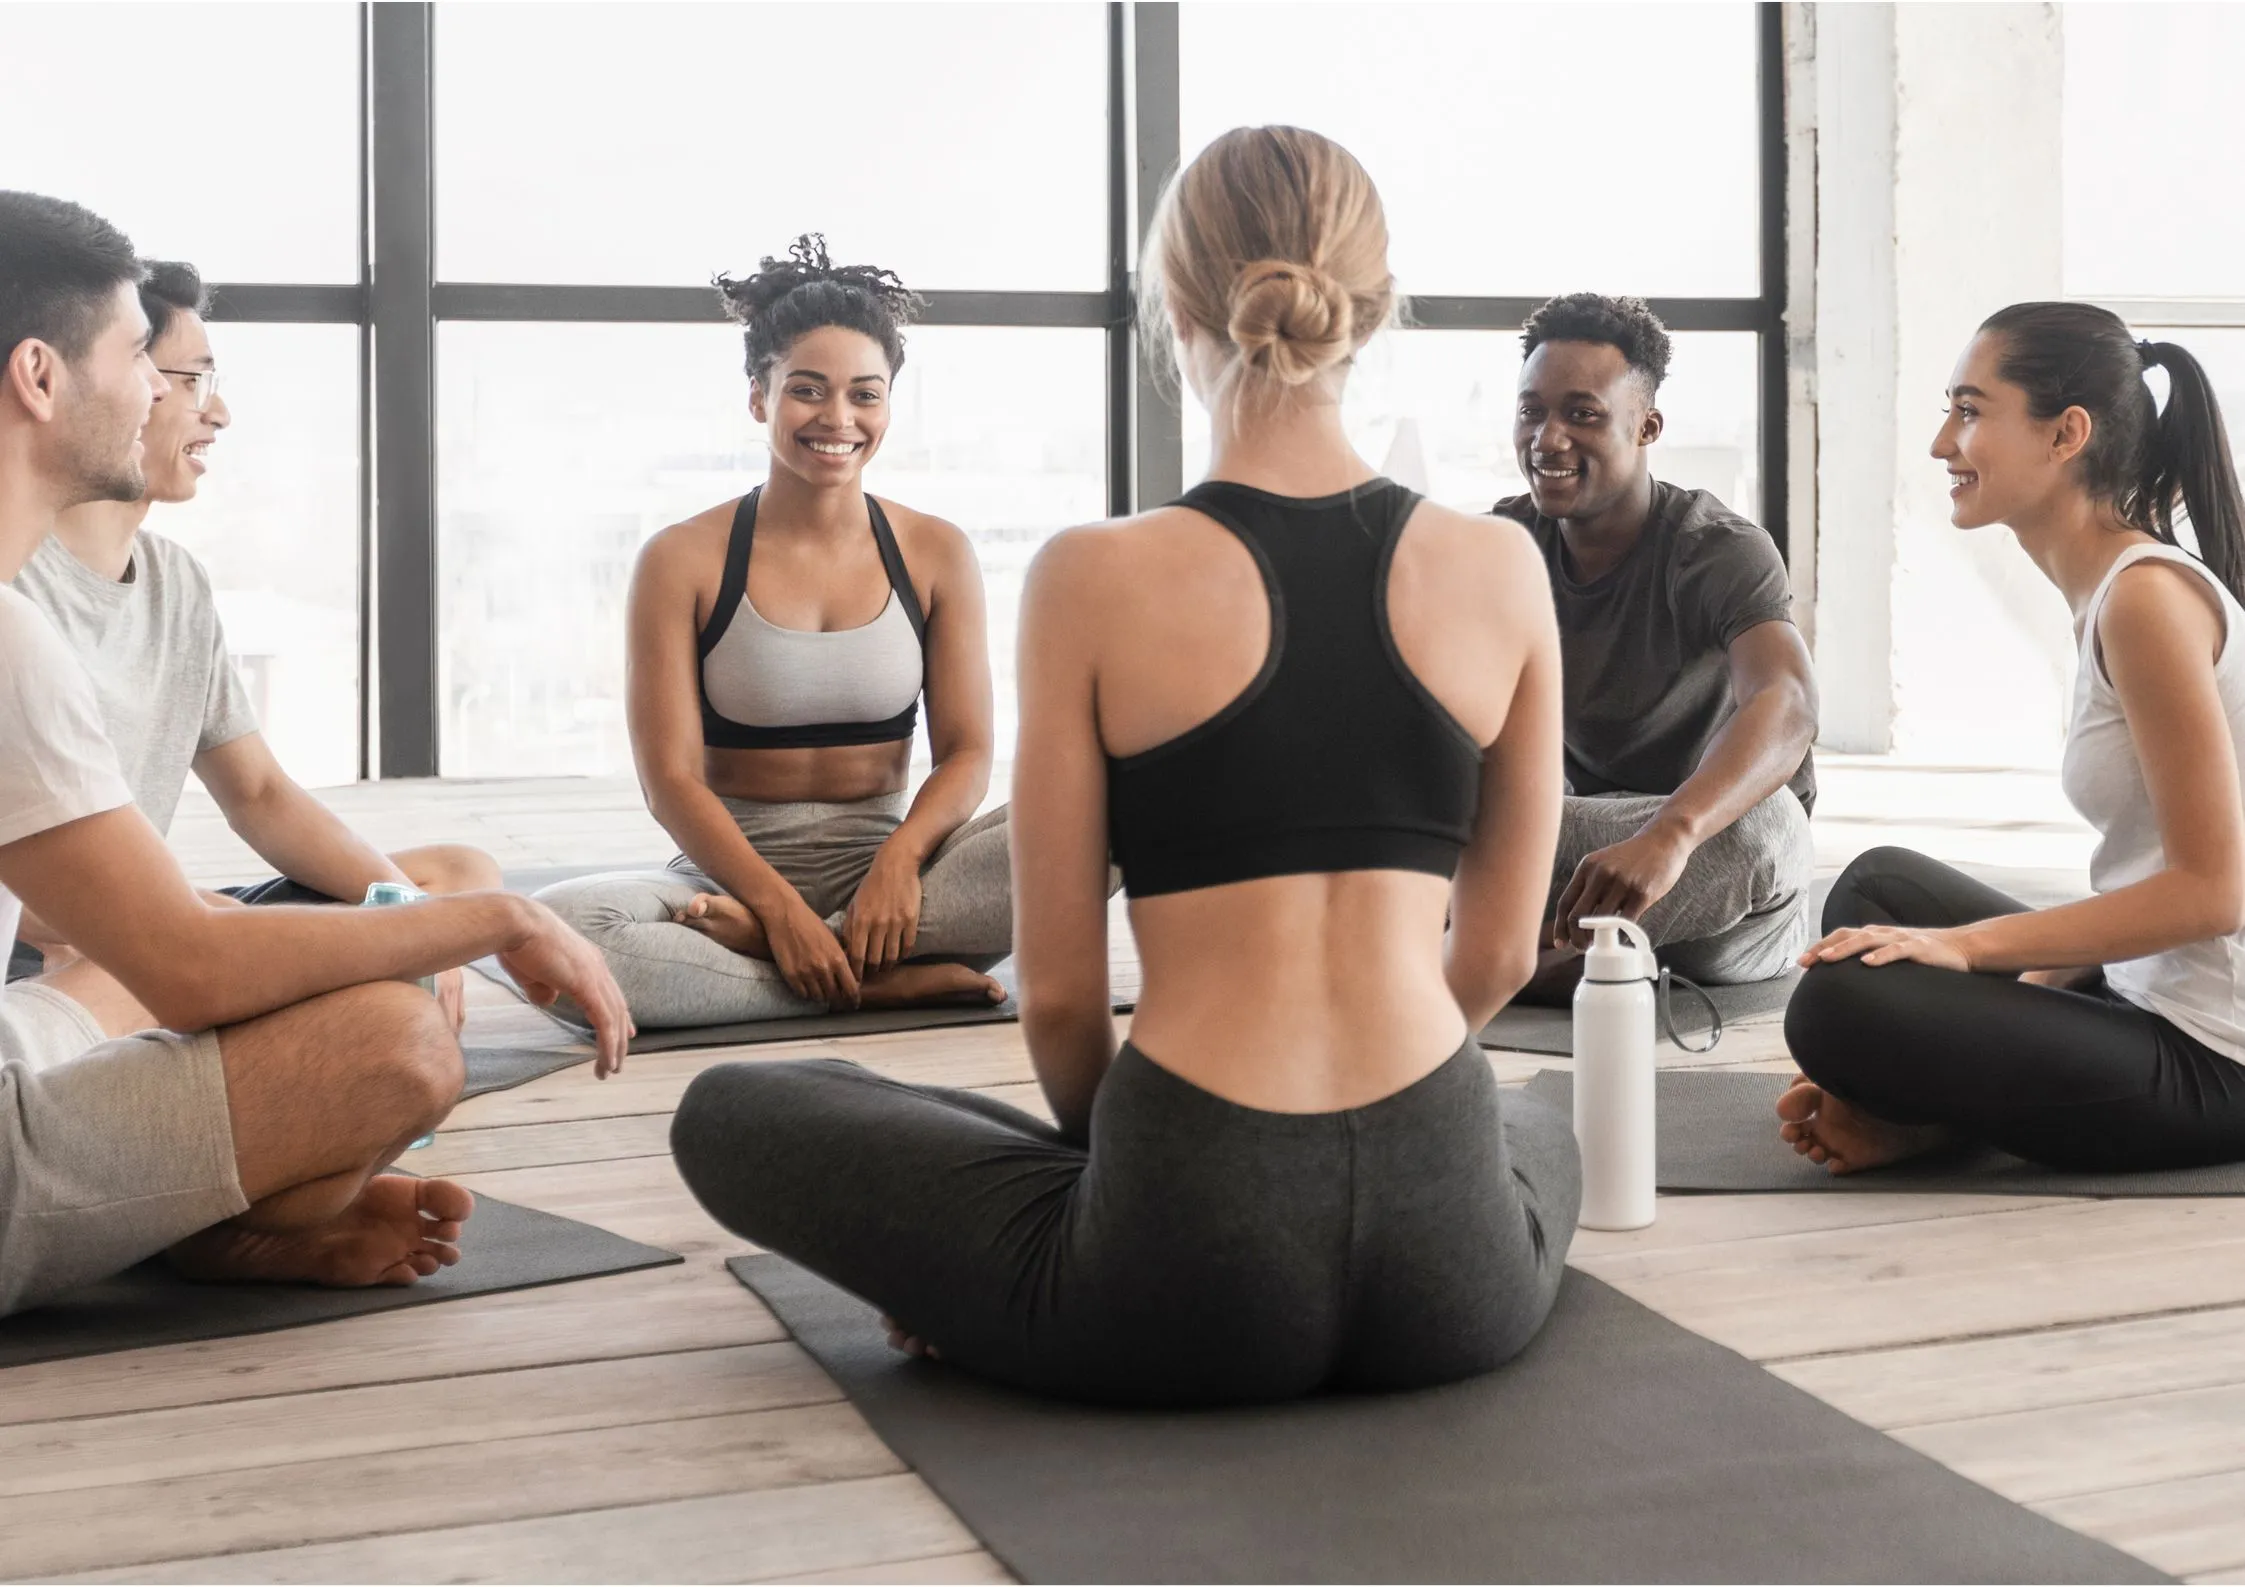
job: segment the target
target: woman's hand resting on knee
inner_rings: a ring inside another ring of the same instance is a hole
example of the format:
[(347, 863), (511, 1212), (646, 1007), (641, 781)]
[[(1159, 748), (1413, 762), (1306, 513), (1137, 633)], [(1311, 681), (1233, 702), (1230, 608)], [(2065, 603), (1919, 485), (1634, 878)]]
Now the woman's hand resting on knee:
[(1913, 962), (1947, 970), (1970, 972), (1975, 968), (1964, 945), (1961, 931), (1954, 929), (1869, 925), (1833, 931), (1809, 948), (1798, 961), (1803, 968), (1860, 957), (1864, 965), (1877, 966), (1898, 962)]

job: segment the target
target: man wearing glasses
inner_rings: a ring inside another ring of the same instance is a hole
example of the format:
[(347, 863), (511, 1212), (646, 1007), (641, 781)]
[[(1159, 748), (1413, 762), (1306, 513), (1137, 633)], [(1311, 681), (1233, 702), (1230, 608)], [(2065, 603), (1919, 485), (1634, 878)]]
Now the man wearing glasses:
[[(148, 353), (169, 384), (143, 430), (145, 490), (136, 501), (90, 501), (60, 514), (54, 534), (34, 551), (14, 584), (60, 629), (93, 677), (108, 734), (136, 803), (158, 832), (168, 832), (190, 769), (203, 781), (231, 825), (281, 876), (226, 893), (244, 903), (358, 902), (372, 882), (402, 882), (433, 894), (499, 886), (498, 866), (478, 849), (441, 845), (385, 856), (354, 833), (286, 774), (263, 737), (247, 691), (230, 659), (208, 575), (186, 549), (141, 527), (153, 504), (191, 501), (219, 435), (231, 422), (204, 319), (207, 297), (200, 275), (186, 263), (150, 264), (139, 294), (153, 331)], [(27, 915), (9, 963), (11, 981), (68, 963), (68, 949), (51, 926)], [(457, 1028), (461, 1011), (460, 970), (440, 977), (438, 994)]]

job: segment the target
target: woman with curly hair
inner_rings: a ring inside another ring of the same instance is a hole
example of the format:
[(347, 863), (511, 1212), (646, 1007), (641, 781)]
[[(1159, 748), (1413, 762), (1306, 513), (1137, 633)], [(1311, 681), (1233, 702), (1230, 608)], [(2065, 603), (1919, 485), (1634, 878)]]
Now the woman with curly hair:
[[(651, 810), (681, 849), (664, 872), (607, 874), (558, 884), (539, 896), (604, 951), (640, 1027), (722, 1024), (855, 1007), (1002, 1000), (1005, 991), (985, 973), (1011, 946), (1009, 875), (1004, 809), (977, 816), (993, 763), (993, 708), (980, 573), (970, 542), (954, 524), (866, 494), (861, 476), (884, 438), (914, 298), (888, 270), (831, 264), (822, 236), (806, 235), (747, 279), (714, 282), (744, 334), (752, 416), (766, 429), (771, 469), (762, 486), (661, 531), (641, 550), (628, 602), (627, 712), (637, 771)], [(913, 797), (905, 792), (920, 699), (925, 694), (933, 771)]]

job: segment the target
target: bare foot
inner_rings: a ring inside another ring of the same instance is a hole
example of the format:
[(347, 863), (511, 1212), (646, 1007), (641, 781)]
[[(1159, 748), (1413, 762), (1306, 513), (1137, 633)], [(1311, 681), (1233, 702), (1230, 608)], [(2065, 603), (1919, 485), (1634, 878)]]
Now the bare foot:
[(769, 960), (772, 956), (767, 937), (760, 922), (743, 904), (727, 894), (697, 894), (673, 916), (673, 922), (697, 931), (737, 954)]
[(301, 1231), (269, 1232), (246, 1229), (235, 1223), (218, 1225), (173, 1246), (167, 1254), (174, 1270), (197, 1282), (306, 1283), (336, 1287), (410, 1284), (460, 1260), (457, 1245), (475, 1200), (469, 1191), (448, 1181), (386, 1174), (373, 1177), (354, 1203), (329, 1224)]
[(1008, 992), (999, 982), (962, 964), (942, 962), (910, 962), (868, 976), (861, 984), (860, 1007), (869, 1009), (937, 1005), (993, 1005), (1003, 1002)]
[(1840, 1175), (1880, 1167), (1934, 1149), (1949, 1140), (1949, 1132), (1941, 1126), (1904, 1126), (1884, 1120), (1846, 1103), (1802, 1076), (1779, 1099), (1775, 1107), (1781, 1120), (1780, 1135), (1796, 1152)]

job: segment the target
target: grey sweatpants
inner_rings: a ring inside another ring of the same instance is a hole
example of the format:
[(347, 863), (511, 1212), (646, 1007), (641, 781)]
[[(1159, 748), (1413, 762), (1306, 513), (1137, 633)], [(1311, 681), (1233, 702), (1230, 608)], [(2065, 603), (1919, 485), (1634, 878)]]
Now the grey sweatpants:
[(1413, 1085), (1361, 1108), (1307, 1115), (1262, 1111), (1216, 1097), (1124, 1044), (1098, 1088), (1087, 1141), (1072, 1141), (1017, 1107), (974, 1093), (910, 1085), (836, 1059), (732, 1063), (702, 1072), (687, 1090), (672, 1124), (675, 1163), (694, 1195), (726, 1227), (870, 1300), (959, 1368), (1034, 1392), (1107, 1402), (1182, 1405), (1283, 1400), (1326, 1388), (1379, 1391), (1434, 1385), (1492, 1370), (1519, 1352), (1542, 1326), (1555, 1298), (1579, 1208), (1579, 1161), (1568, 1115), (1519, 1092), (1500, 1095), (1487, 1058), (1472, 1043)]
[[(735, 953), (673, 918), (697, 894), (725, 891), (681, 854), (663, 871), (605, 873), (551, 885), (536, 896), (601, 950), (637, 1024), (649, 1028), (733, 1023), (820, 1013), (826, 1005), (795, 995), (773, 963)], [(729, 798), (723, 800), (748, 842), (830, 926), (839, 928), (880, 847), (909, 811), (908, 796), (901, 792), (850, 803), (765, 803)], [(1004, 806), (969, 820), (940, 845), (922, 873), (922, 911), (911, 958), (952, 960), (985, 970), (1011, 951), (1010, 858)]]
[[(1807, 911), (1815, 855), (1807, 814), (1791, 790), (1782, 787), (1693, 852), (1676, 886), (1647, 910), (1641, 922), (1666, 968), (1705, 985), (1741, 984), (1785, 974), (1812, 939)], [(1662, 796), (1623, 793), (1565, 798), (1547, 918), (1584, 856), (1634, 836), (1666, 803)]]

